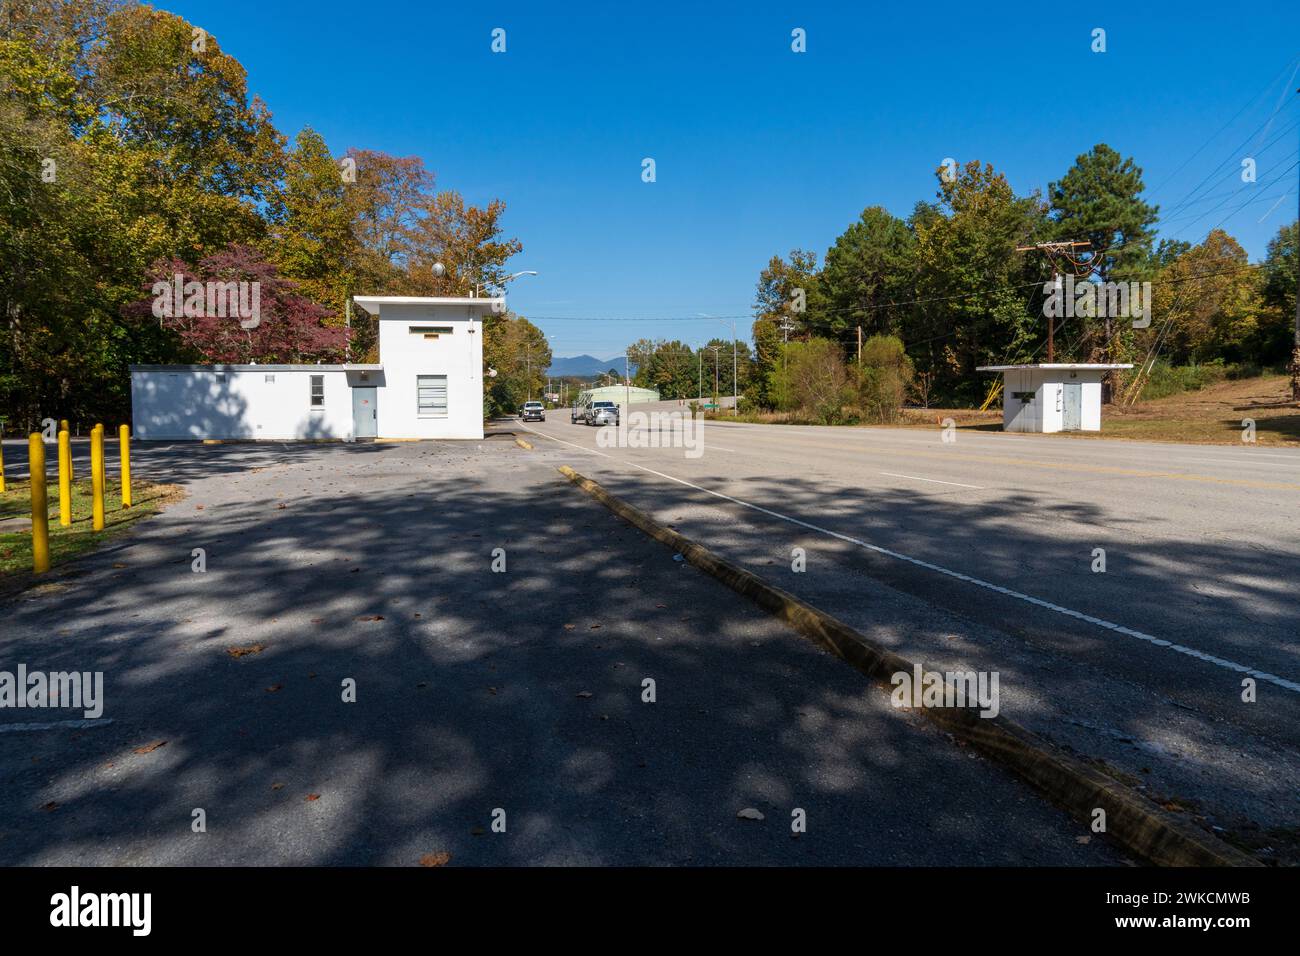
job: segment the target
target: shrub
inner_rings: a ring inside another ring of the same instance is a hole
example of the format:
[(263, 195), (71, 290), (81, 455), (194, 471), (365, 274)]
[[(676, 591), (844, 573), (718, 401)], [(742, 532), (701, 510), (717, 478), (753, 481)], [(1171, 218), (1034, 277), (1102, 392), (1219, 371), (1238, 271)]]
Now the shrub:
[(901, 341), (893, 336), (876, 335), (868, 339), (863, 345), (857, 385), (858, 400), (865, 420), (883, 424), (893, 424), (901, 418), (903, 404), (914, 381), (914, 369)]
[(784, 411), (798, 411), (822, 424), (838, 424), (844, 420), (844, 409), (855, 397), (854, 377), (846, 365), (838, 345), (827, 339), (813, 339), (806, 342), (794, 342), (784, 346), (780, 360), (772, 373), (772, 391), (778, 408)]

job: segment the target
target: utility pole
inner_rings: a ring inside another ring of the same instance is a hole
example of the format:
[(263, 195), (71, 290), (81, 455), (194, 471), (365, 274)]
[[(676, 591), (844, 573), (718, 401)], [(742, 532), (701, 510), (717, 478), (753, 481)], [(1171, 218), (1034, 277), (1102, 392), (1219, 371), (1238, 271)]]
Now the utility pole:
[[(1075, 250), (1084, 251), (1092, 248), (1089, 241), (1068, 241), (1061, 241), (1041, 243), (1028, 246), (1016, 247), (1016, 251), (1021, 252), (1037, 251), (1046, 254), (1053, 270), (1053, 287), (1059, 291), (1062, 284), (1062, 275), (1058, 265), (1059, 259), (1066, 259), (1077, 268), (1081, 265), (1074, 257)], [(1054, 318), (1049, 315), (1047, 321), (1046, 365), (1055, 363), (1054, 344)]]
[[(1298, 212), (1297, 221), (1297, 264), (1296, 307), (1293, 347), (1291, 362), (1291, 381), (1292, 401), (1300, 403), (1300, 196), (1298, 196), (1297, 207)], [(1300, 166), (1296, 176), (1300, 181)], [(1300, 88), (1296, 91), (1300, 95)]]
[(704, 347), (714, 352), (715, 381), (714, 396), (717, 397), (719, 390), (719, 358), (720, 346), (706, 346)]
[(861, 365), (862, 355), (862, 328), (859, 324), (857, 327), (857, 361), (858, 365)]
[(787, 365), (787, 361), (784, 346), (788, 346), (789, 336), (789, 332), (797, 328), (783, 314), (780, 328), (783, 334), (783, 373)]

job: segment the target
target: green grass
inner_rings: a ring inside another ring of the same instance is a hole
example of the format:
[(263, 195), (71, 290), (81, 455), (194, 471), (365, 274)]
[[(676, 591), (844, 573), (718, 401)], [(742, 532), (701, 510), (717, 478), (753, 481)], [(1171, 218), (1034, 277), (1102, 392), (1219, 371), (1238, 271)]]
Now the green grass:
[[(64, 528), (59, 523), (59, 497), (57, 481), (52, 479), (47, 485), (49, 512), (49, 539), (51, 568), (94, 550), (106, 541), (126, 531), (134, 522), (158, 512), (165, 505), (181, 496), (178, 486), (132, 481), (133, 508), (122, 508), (119, 482), (109, 480), (105, 490), (105, 528), (98, 532), (92, 530), (91, 482), (88, 477), (73, 483), (71, 501), (71, 526)], [(0, 532), (0, 584), (21, 586), (26, 578), (32, 577), (32, 537), (29, 530)], [(6, 481), (6, 490), (0, 494), (0, 519), (31, 517), (29, 481)]]

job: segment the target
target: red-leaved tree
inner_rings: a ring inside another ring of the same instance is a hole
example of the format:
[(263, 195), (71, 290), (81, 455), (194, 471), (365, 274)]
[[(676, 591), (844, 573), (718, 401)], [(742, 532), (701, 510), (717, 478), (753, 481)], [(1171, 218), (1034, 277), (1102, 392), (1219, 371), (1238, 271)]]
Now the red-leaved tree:
[(296, 283), (279, 275), (275, 267), (253, 249), (235, 244), (200, 260), (194, 269), (179, 260), (156, 262), (144, 287), (148, 297), (126, 307), (136, 317), (152, 316), (177, 335), (188, 350), (210, 363), (308, 363), (343, 360), (348, 340), (348, 330), (323, 324), (334, 312), (299, 294)]

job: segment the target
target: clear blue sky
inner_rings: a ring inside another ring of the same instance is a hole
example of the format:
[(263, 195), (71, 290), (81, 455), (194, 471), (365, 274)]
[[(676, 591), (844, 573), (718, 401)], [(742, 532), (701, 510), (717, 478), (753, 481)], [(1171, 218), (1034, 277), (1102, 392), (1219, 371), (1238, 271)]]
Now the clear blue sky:
[[(250, 89), (265, 100), (287, 136), (311, 124), (337, 154), (353, 146), (422, 157), (442, 188), (456, 188), (474, 203), (500, 196), (508, 203), (507, 230), (525, 245), (512, 267), (539, 271), (512, 284), (511, 308), (539, 322), (558, 356), (587, 352), (606, 359), (637, 337), (671, 337), (695, 345), (730, 331), (724, 322), (698, 316), (734, 316), (747, 337), (757, 274), (770, 256), (800, 246), (822, 253), (862, 209), (877, 203), (902, 216), (935, 192), (933, 169), (946, 157), (991, 162), (1023, 194), (1059, 178), (1079, 154), (1101, 140), (1135, 158), (1164, 217), (1200, 183), (1202, 199), (1162, 222), (1162, 234), (1195, 242), (1221, 222), (1257, 260), (1278, 227), (1296, 217), (1296, 167), (1300, 113), (1300, 4), (1266, 2), (1095, 5), (1006, 4), (991, 12), (960, 3), (808, 4), (738, 3), (719, 13), (701, 3), (581, 4), (550, 14), (535, 3), (454, 5), (350, 0), (159, 0), (158, 4), (209, 30), (249, 70)], [(1257, 157), (1258, 183), (1240, 182), (1242, 156)], [(807, 30), (807, 53), (791, 52), (791, 29)], [(506, 29), (507, 53), (491, 53), (491, 30)], [(642, 158), (656, 159), (657, 183), (641, 182)], [(1106, 29), (1107, 53), (1090, 51), (1095, 27)]]

